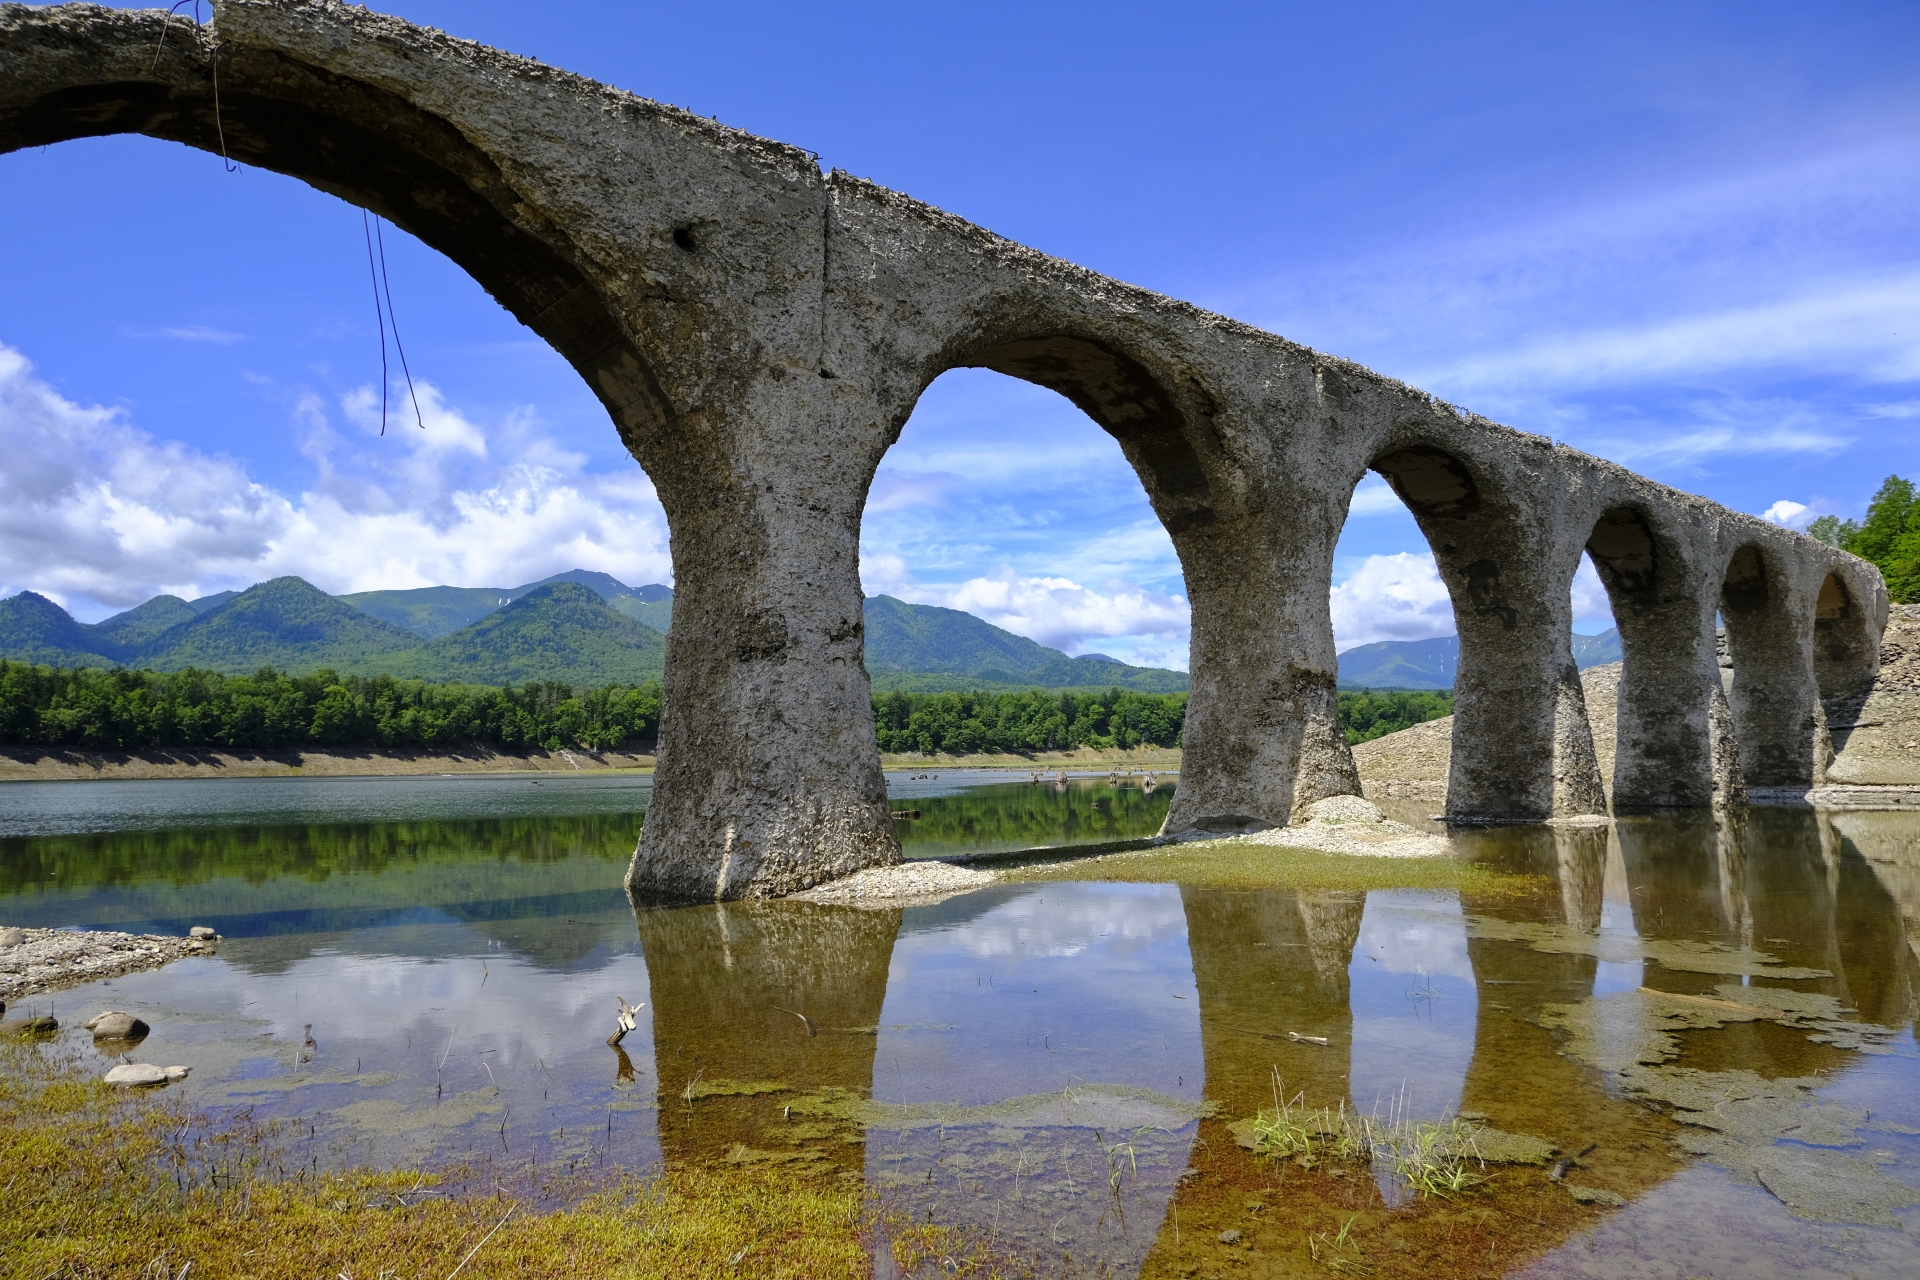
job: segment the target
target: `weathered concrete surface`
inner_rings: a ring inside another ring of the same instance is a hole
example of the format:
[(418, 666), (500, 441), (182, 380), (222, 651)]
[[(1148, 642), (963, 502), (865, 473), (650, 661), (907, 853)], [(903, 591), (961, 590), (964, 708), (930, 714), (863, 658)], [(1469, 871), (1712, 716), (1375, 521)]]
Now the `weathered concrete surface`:
[[(127, 131), (180, 142), (294, 176), (390, 219), (448, 255), (580, 370), (653, 482), (669, 519), (677, 589), (655, 791), (629, 884), (640, 895), (706, 899), (784, 894), (896, 859), (863, 669), (858, 529), (870, 480), (926, 385), (951, 367), (986, 367), (1060, 391), (1116, 438), (1175, 543), (1193, 608), (1192, 686), (1182, 779), (1168, 827), (1283, 825), (1315, 799), (1359, 790), (1358, 774), (1335, 725), (1335, 659), (1328, 605), (1332, 553), (1354, 486), (1371, 468), (1386, 477), (1421, 522), (1452, 596), (1463, 640), (1448, 805), (1459, 820), (1524, 821), (1597, 810), (1602, 783), (1584, 745), (1567, 629), (1571, 576), (1590, 549), (1614, 600), (1625, 649), (1614, 808), (1691, 807), (1711, 801), (1716, 761), (1797, 780), (1821, 755), (1817, 700), (1869, 681), (1886, 594), (1873, 568), (1819, 544), (1470, 413), (1355, 365), (1037, 253), (867, 181), (821, 171), (811, 155), (541, 65), (329, 0), (215, 0), (212, 27), (87, 5), (0, 6), (0, 151)], [(1760, 615), (1728, 613), (1754, 679), (1718, 713), (1712, 631), (1731, 566)]]

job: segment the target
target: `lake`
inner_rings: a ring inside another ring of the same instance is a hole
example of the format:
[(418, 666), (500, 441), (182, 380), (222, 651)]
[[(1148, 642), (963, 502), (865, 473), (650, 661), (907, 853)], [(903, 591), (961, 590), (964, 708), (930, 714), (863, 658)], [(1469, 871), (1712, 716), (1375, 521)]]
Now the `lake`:
[[(1477, 873), (1450, 890), (1283, 889), (1112, 882), (1003, 883), (927, 906), (873, 910), (785, 902), (633, 910), (619, 889), (647, 792), (640, 778), (469, 777), (14, 785), (0, 790), (0, 923), (166, 930), (210, 923), (227, 936), (216, 955), (33, 999), (73, 1024), (105, 1007), (137, 1013), (155, 1028), (135, 1057), (195, 1068), (174, 1091), (215, 1113), (302, 1119), (282, 1162), (654, 1167), (663, 1161), (730, 1161), (861, 1181), (912, 1211), (972, 1228), (1051, 1274), (1287, 1274), (1320, 1266), (1374, 1275), (1819, 1276), (1920, 1273), (1920, 1054), (1913, 1031), (1920, 962), (1920, 816), (1759, 809), (1734, 823), (1693, 816), (1455, 834), (1455, 856)], [(1171, 790), (950, 775), (890, 783), (909, 855), (1130, 839), (1157, 830)], [(1571, 1165), (1484, 1166), (1453, 1196), (1411, 1196), (1381, 1161), (1277, 1160), (1248, 1149), (1245, 1121), (1280, 1101), (1416, 1120), (1458, 1117), (1580, 1157)], [(646, 1005), (636, 1031), (609, 1047), (616, 995)]]

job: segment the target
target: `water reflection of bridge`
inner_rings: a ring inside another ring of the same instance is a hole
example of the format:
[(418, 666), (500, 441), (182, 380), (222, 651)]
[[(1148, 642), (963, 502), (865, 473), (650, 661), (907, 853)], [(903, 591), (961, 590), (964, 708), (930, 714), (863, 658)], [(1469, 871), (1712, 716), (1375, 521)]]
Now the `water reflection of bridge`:
[[(1355, 954), (1370, 905), (1362, 894), (1181, 889), (1208, 1097), (1221, 1114), (1199, 1124), (1176, 1195), (1170, 1175), (1145, 1188), (1132, 1225), (1134, 1266), (1175, 1273), (1222, 1230), (1240, 1230), (1257, 1251), (1287, 1251), (1340, 1216), (1379, 1204), (1371, 1184), (1273, 1165), (1237, 1146), (1226, 1123), (1273, 1104), (1275, 1071), (1314, 1105), (1354, 1106), (1353, 1077), (1401, 1068), (1409, 1079), (1451, 1072), (1427, 1096), (1447, 1096), (1501, 1130), (1539, 1135), (1571, 1151), (1598, 1143), (1580, 1177), (1634, 1199), (1674, 1175), (1672, 1126), (1566, 1056), (1538, 1021), (1544, 1008), (1639, 985), (1708, 997), (1727, 976), (1675, 971), (1639, 958), (1633, 943), (1716, 943), (1831, 973), (1793, 986), (1832, 995), (1867, 1021), (1900, 1026), (1913, 1018), (1920, 865), (1894, 823), (1758, 809), (1734, 826), (1690, 819), (1624, 820), (1609, 828), (1513, 828), (1478, 837), (1476, 857), (1527, 879), (1460, 895), (1460, 917), (1432, 914), (1428, 923), (1459, 919), (1473, 1007), (1451, 1007), (1472, 1047), (1457, 1063), (1365, 1061), (1381, 1051), (1356, 1042), (1354, 972), (1371, 962)], [(642, 912), (641, 932), (652, 976), (663, 1148), (671, 1159), (713, 1159), (771, 1149), (783, 1095), (723, 1090), (686, 1108), (687, 1081), (788, 1082), (865, 1097), (873, 1091), (877, 1024), (902, 919), (912, 932), (917, 916), (773, 905)], [(1535, 1169), (1503, 1191), (1503, 1209), (1526, 1218), (1527, 1230), (1465, 1229), (1460, 1206), (1431, 1204), (1395, 1216), (1396, 1237), (1425, 1268), (1511, 1266), (1581, 1230), (1594, 1219)], [(1770, 1023), (1752, 1021), (1688, 1040), (1687, 1063), (1710, 1071), (1739, 1066), (1771, 1079), (1843, 1066), (1847, 1054)], [(1540, 926), (1553, 937), (1625, 939), (1623, 947), (1548, 946), (1472, 935), (1473, 917)], [(1012, 1189), (979, 1170), (968, 1202), (943, 1200), (943, 1209), (986, 1225)], [(820, 1154), (796, 1165), (847, 1173), (863, 1166), (850, 1132), (818, 1129)], [(1139, 1210), (1164, 1215), (1158, 1234), (1140, 1234)], [(1287, 1039), (1287, 1031), (1326, 1039), (1325, 1045)], [(913, 1082), (937, 1097), (941, 1080)]]

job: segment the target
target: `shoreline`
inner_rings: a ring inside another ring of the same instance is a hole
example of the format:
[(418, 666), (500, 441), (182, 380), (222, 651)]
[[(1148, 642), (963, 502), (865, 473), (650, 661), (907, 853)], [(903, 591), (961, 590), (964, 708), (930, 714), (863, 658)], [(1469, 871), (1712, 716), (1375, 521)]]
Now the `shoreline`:
[[(442, 753), (381, 751), (373, 749), (305, 749), (278, 751), (175, 749), (99, 752), (50, 747), (0, 746), (0, 782), (138, 780), (192, 778), (347, 777), (506, 773), (652, 773), (657, 760), (654, 754), (580, 750), (508, 752), (477, 748)], [(1103, 751), (1083, 750), (1037, 753), (1030, 757), (1000, 754), (956, 755), (882, 754), (883, 771), (984, 769), (1017, 772), (1088, 769), (1111, 766), (1178, 773), (1182, 754), (1178, 747)]]
[(477, 748), (443, 753), (382, 751), (367, 749), (265, 751), (174, 749), (102, 752), (11, 746), (0, 748), (0, 783), (34, 781), (141, 780), (149, 779), (392, 776), (501, 773), (651, 773), (656, 760), (652, 754), (576, 751), (516, 753)]

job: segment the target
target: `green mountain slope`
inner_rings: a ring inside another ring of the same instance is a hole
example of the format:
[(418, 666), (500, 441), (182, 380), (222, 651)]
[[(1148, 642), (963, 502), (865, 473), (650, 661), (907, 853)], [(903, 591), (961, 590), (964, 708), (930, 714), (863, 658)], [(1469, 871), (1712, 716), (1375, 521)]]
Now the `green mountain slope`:
[[(1460, 652), (1458, 635), (1411, 641), (1388, 641), (1359, 646), (1340, 654), (1338, 684), (1344, 688), (1427, 690), (1451, 690), (1457, 674)], [(1619, 632), (1615, 629), (1593, 636), (1575, 633), (1570, 638), (1576, 667), (1581, 670), (1622, 660)]]
[(227, 590), (184, 602), (197, 614), (204, 614), (235, 598), (242, 593), (232, 590)]
[(267, 665), (294, 673), (323, 667), (371, 674), (389, 669), (388, 660), (419, 645), (418, 638), (398, 627), (382, 622), (292, 576), (257, 584), (197, 618), (164, 631), (140, 647), (126, 652), (124, 662), (160, 670), (178, 670), (192, 666), (228, 673), (244, 673)]
[(646, 600), (634, 595), (613, 598), (608, 600), (609, 606), (623, 615), (664, 635), (670, 627), (672, 611), (671, 589), (657, 588), (668, 592), (666, 598)]
[(664, 664), (664, 639), (656, 632), (616, 613), (595, 590), (579, 583), (565, 580), (538, 587), (474, 624), (392, 658), (383, 669), (395, 674), (437, 681), (460, 681), (492, 685), (538, 680), (582, 684), (632, 684), (661, 678)]
[(108, 618), (87, 628), (101, 652), (120, 653), (137, 649), (170, 628), (190, 622), (201, 614), (193, 605), (175, 596), (163, 595), (151, 599), (134, 608)]
[(116, 665), (113, 659), (96, 651), (99, 640), (54, 602), (34, 592), (23, 592), (0, 601), (0, 655), (16, 661), (64, 666), (108, 667)]
[(572, 582), (589, 587), (622, 614), (664, 634), (670, 617), (672, 589), (658, 583), (632, 589), (610, 575), (596, 571), (572, 570), (513, 588), (465, 588), (444, 586), (354, 593), (338, 597), (366, 613), (431, 640), (473, 624), (494, 611), (540, 587), (559, 582)]
[(409, 631), (422, 638), (433, 639), (472, 624), (511, 601), (513, 595), (505, 589), (436, 586), (426, 588), (361, 592), (337, 597), (372, 617)]
[(866, 665), (877, 690), (937, 691), (927, 679), (899, 680), (904, 675), (950, 677), (943, 689), (1022, 688), (1120, 687), (1145, 692), (1181, 692), (1189, 686), (1185, 673), (1132, 667), (1100, 654), (1073, 658), (960, 611), (907, 603), (885, 595), (868, 598), (865, 604)]

